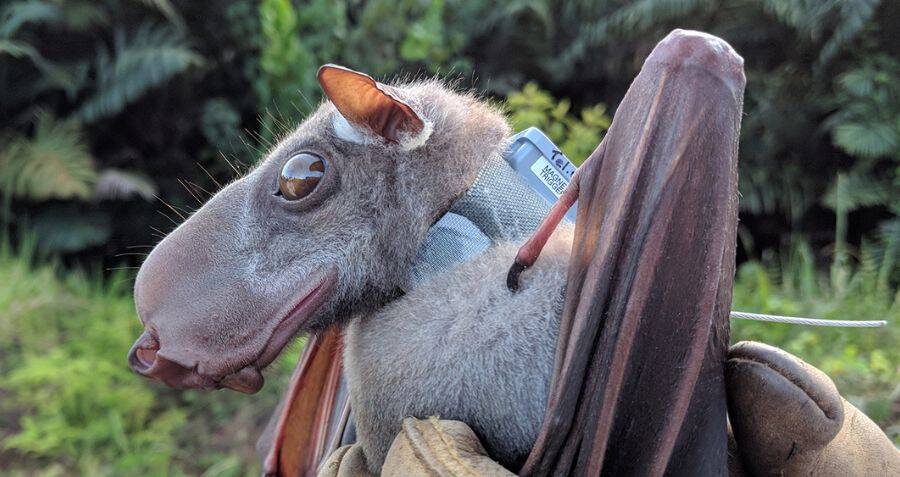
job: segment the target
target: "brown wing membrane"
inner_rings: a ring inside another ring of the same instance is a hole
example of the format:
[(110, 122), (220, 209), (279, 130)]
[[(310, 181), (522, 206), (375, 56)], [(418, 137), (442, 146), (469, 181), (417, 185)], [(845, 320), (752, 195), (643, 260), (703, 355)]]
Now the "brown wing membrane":
[(556, 358), (556, 371), (542, 428), (521, 475), (726, 475), (726, 406), (724, 376), (737, 221), (737, 146), (745, 81), (741, 59), (723, 40), (701, 33), (675, 30), (654, 49), (620, 105), (608, 135), (580, 171), (577, 184), (579, 209)]
[(276, 411), (277, 419), (271, 440), (262, 446), (264, 452), (263, 471), (265, 475), (282, 477), (315, 476), (319, 465), (338, 444), (346, 422), (349, 403), (345, 393), (339, 393), (342, 364), (341, 354), (342, 338), (338, 330), (333, 329), (324, 333), (310, 337), (298, 363), (280, 410)]

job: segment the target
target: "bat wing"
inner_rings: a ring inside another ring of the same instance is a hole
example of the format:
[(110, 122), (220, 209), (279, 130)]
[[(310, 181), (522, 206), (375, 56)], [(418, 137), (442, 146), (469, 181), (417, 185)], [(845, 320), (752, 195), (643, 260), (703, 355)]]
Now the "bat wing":
[(742, 60), (724, 41), (703, 33), (675, 30), (656, 46), (628, 91), (602, 144), (580, 170), (577, 189), (578, 215), (556, 356), (556, 367), (544, 420), (534, 447), (519, 475), (726, 475), (726, 402), (724, 377), (737, 222), (737, 148), (745, 80)]
[(350, 422), (348, 392), (342, 378), (342, 338), (339, 330), (334, 329), (310, 337), (299, 360), (284, 398), (259, 442), (258, 447), (263, 457), (263, 472), (265, 476), (294, 477), (316, 475), (320, 463), (335, 449), (339, 446)]

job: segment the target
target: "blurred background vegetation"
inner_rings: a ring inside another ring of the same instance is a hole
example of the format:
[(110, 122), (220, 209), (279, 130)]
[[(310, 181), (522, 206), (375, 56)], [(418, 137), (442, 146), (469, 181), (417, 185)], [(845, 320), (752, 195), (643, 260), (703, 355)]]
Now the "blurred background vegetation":
[(7, 0), (0, 5), (0, 324), (0, 475), (247, 475), (258, 471), (252, 445), (286, 382), (299, 342), (271, 367), (266, 388), (258, 396), (172, 391), (138, 378), (125, 367), (125, 353), (139, 330), (129, 291), (135, 267), (153, 244), (214, 191), (259, 159), (285, 129), (299, 122), (321, 100), (314, 76), (319, 64), (334, 61), (385, 79), (439, 75), (479, 91), (505, 106), (516, 129), (539, 125), (576, 161), (583, 160), (600, 140), (621, 97), (653, 45), (674, 27), (702, 29), (727, 39), (745, 58), (748, 79), (740, 153), (741, 215), (735, 309), (845, 319), (888, 319), (887, 330), (815, 329), (734, 321), (733, 339), (756, 339), (783, 347), (828, 372), (842, 392), (898, 440), (900, 433), (900, 298), (900, 35), (900, 3), (880, 0), (515, 0), (508, 2), (445, 0), (254, 0), (193, 2), (168, 0)]

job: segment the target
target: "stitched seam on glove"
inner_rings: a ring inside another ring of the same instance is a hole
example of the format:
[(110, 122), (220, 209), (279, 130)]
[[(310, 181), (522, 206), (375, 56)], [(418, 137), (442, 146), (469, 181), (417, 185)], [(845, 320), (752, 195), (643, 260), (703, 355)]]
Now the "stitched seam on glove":
[(428, 422), (435, 431), (438, 437), (441, 441), (446, 452), (450, 457), (449, 459), (438, 449), (431, 445), (431, 442), (426, 442), (436, 459), (451, 472), (455, 475), (469, 475), (474, 477), (478, 477), (478, 473), (458, 454), (456, 447), (452, 438), (445, 433), (440, 423), (438, 418), (433, 416), (428, 419)]

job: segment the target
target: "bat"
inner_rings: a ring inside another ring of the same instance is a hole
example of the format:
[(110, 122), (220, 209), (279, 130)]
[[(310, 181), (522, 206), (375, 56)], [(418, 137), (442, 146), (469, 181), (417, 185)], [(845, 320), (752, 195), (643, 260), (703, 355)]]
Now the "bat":
[[(329, 100), (283, 140), (258, 167), (220, 191), (154, 248), (140, 269), (135, 285), (135, 305), (146, 330), (129, 353), (129, 363), (139, 373), (176, 387), (225, 388), (254, 393), (264, 383), (261, 371), (302, 330), (318, 334), (302, 362), (272, 439), (275, 449), (266, 456), (268, 472), (310, 474), (343, 432), (332, 423), (346, 414), (335, 390), (343, 357), (356, 440), (362, 444), (371, 471), (377, 471), (404, 416), (437, 414), (470, 424), (493, 457), (506, 467), (545, 472), (533, 458), (546, 445), (549, 453), (558, 445), (546, 436), (569, 435), (540, 424), (567, 410), (570, 420), (588, 423), (597, 409), (578, 408), (563, 397), (559, 383), (573, 375), (571, 350), (578, 350), (576, 366), (603, 363), (604, 369), (629, 370), (628, 348), (632, 357), (653, 356), (655, 344), (688, 351), (675, 369), (664, 367), (653, 378), (673, 378), (686, 365), (692, 373), (680, 376), (672, 389), (644, 402), (665, 408), (643, 414), (672, 433), (691, 420), (696, 399), (681, 396), (703, 376), (699, 388), (722, 390), (718, 371), (704, 364), (707, 343), (725, 344), (723, 325), (707, 312), (727, 300), (728, 221), (733, 221), (735, 138), (740, 97), (710, 72), (732, 53), (721, 40), (677, 32), (652, 53), (599, 150), (572, 181), (581, 204), (574, 232), (568, 226), (551, 235), (554, 216), (565, 207), (557, 205), (534, 238), (542, 243), (540, 258), (521, 277), (521, 288), (511, 293), (504, 278), (507, 265), (517, 255), (514, 242), (499, 243), (481, 257), (400, 295), (397, 288), (408, 288), (408, 270), (430, 226), (473, 184), (480, 171), (502, 152), (509, 128), (502, 114), (471, 94), (456, 93), (435, 80), (388, 86), (353, 70), (326, 65), (317, 76)], [(593, 340), (571, 316), (578, 309), (575, 291), (598, 286), (593, 257), (599, 245), (608, 255), (603, 260), (631, 267), (631, 274), (605, 283), (641, 283), (643, 299), (631, 298), (627, 287), (603, 291), (619, 308), (640, 317), (628, 304), (664, 296), (668, 301), (645, 304), (658, 313), (660, 306), (681, 303), (663, 334), (671, 343), (649, 342), (593, 332), (610, 343), (607, 348), (582, 344)], [(671, 275), (644, 278), (642, 250), (661, 250), (660, 239), (690, 252), (674, 266), (680, 271), (707, 269), (668, 294), (647, 295), (647, 286)], [(700, 412), (712, 442), (723, 442), (724, 396), (714, 412)], [(701, 226), (714, 240), (656, 224)], [(631, 176), (605, 184), (618, 161)], [(666, 411), (674, 395), (684, 400), (675, 415)], [(622, 393), (633, 390), (620, 381), (606, 386)], [(561, 457), (589, 455), (565, 446)], [(692, 318), (719, 324), (700, 330)], [(343, 332), (343, 350), (338, 339), (328, 338), (339, 327)], [(562, 388), (596, 393), (567, 381)], [(581, 432), (597, 432), (598, 426), (576, 426)], [(528, 259), (529, 241), (517, 256)], [(725, 351), (717, 345), (709, 351), (712, 357)], [(640, 220), (624, 212), (643, 210)], [(585, 193), (604, 194), (593, 201)]]
[[(334, 370), (341, 370), (340, 356), (352, 371), (363, 344), (348, 340), (341, 351), (340, 340), (321, 338), (339, 328), (347, 335), (377, 314), (422, 294), (411, 289), (403, 295), (397, 291), (409, 285), (410, 267), (431, 226), (468, 190), (487, 163), (500, 157), (511, 130), (499, 110), (470, 93), (454, 91), (435, 79), (386, 86), (361, 73), (329, 64), (319, 70), (318, 77), (328, 100), (271, 151), (252, 171), (222, 189), (154, 248), (142, 265), (135, 282), (135, 305), (145, 330), (129, 351), (128, 362), (135, 372), (177, 388), (228, 389), (251, 393), (263, 387), (262, 371), (294, 336), (307, 331), (317, 336), (298, 367), (300, 372), (266, 442), (278, 447), (266, 453), (266, 467), (273, 473), (310, 474), (334, 441), (332, 422), (345, 413), (319, 404), (321, 400), (341, 404)], [(509, 395), (526, 391), (539, 398), (516, 411), (524, 414), (496, 425), (499, 435), (513, 434), (516, 440), (497, 442), (513, 459), (524, 458), (537, 430), (550, 373), (554, 338), (545, 327), (530, 326), (546, 359), (534, 382), (510, 382)], [(372, 442), (371, 468), (377, 469), (393, 427), (391, 414), (367, 412), (357, 379), (347, 379), (357, 439)], [(537, 311), (519, 316), (557, 317), (559, 297), (545, 296), (536, 289), (514, 298)], [(416, 333), (398, 335), (386, 349), (399, 350), (405, 342), (429, 351), (436, 330), (411, 321), (406, 325)], [(446, 416), (454, 409), (449, 394), (444, 402), (433, 402), (442, 386), (408, 394), (407, 402), (438, 406)], [(513, 299), (500, 278), (515, 249), (510, 244), (507, 256), (497, 257), (493, 268), (499, 275), (492, 293)], [(461, 350), (468, 338), (461, 333), (444, 348)], [(482, 386), (488, 386), (502, 366), (482, 376)], [(557, 286), (562, 287), (565, 261), (558, 263)], [(431, 295), (426, 301), (439, 306), (443, 297)], [(504, 351), (513, 360), (527, 360), (511, 351)], [(478, 405), (465, 412), (478, 416)], [(515, 421), (532, 422), (526, 430)], [(305, 436), (288, 434), (300, 428)]]
[[(435, 79), (387, 86), (363, 74), (328, 64), (317, 75), (328, 100), (245, 176), (226, 186), (152, 250), (135, 283), (135, 302), (145, 330), (129, 352), (129, 365), (138, 373), (178, 388), (229, 389), (252, 393), (263, 387), (262, 371), (297, 333), (312, 333), (284, 401), (263, 440), (264, 470), (269, 475), (314, 475), (323, 459), (343, 442), (359, 442), (371, 473), (377, 473), (404, 416), (439, 416), (469, 423), (493, 458), (522, 475), (723, 475), (727, 464), (725, 360), (737, 214), (736, 159), (744, 81), (741, 58), (722, 40), (701, 33), (676, 30), (655, 47), (619, 108), (610, 131), (531, 238), (520, 247), (513, 241), (498, 242), (487, 252), (426, 283), (410, 288), (409, 269), (432, 224), (450, 210), (502, 150), (510, 129), (501, 113), (472, 94), (455, 92)], [(575, 229), (559, 222), (576, 199), (579, 205)]]

